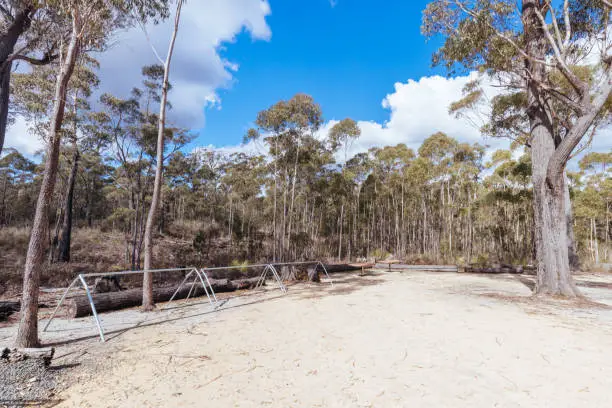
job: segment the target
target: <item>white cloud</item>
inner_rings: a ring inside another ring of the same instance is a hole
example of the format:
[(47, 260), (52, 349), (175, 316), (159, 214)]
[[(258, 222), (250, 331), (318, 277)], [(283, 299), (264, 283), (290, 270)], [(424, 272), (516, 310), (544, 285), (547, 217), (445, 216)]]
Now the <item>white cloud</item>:
[[(248, 32), (254, 40), (267, 40), (271, 38), (271, 31), (265, 19), (271, 12), (268, 0), (198, 0), (186, 2), (183, 9), (182, 18), (172, 63), (171, 80), (173, 87), (170, 97), (173, 107), (169, 114), (170, 120), (184, 127), (197, 128), (204, 126), (204, 107), (221, 103), (216, 90), (230, 86), (234, 78), (233, 74), (239, 69), (238, 65), (225, 59), (221, 54), (223, 50), (223, 43), (234, 42), (237, 35), (244, 31)], [(138, 27), (117, 35), (113, 47), (99, 56), (101, 65), (102, 90), (126, 97), (133, 87), (142, 83), (141, 67), (158, 62), (142, 29)], [(146, 27), (151, 42), (164, 59), (173, 26), (173, 17), (161, 25)]]
[(27, 123), (23, 117), (17, 117), (14, 123), (10, 125), (7, 130), (5, 144), (5, 148), (14, 148), (23, 153), (32, 156), (38, 152), (43, 148), (43, 141), (38, 137), (30, 133)]
[[(248, 32), (253, 40), (267, 40), (271, 38), (271, 31), (265, 19), (271, 12), (268, 0), (197, 0), (185, 2), (172, 65), (171, 80), (173, 87), (170, 97), (173, 108), (168, 114), (171, 121), (183, 127), (194, 128), (204, 127), (204, 109), (208, 106), (221, 104), (216, 90), (231, 85), (239, 65), (222, 58), (223, 44), (234, 42), (237, 35), (244, 31)], [(127, 97), (133, 87), (141, 85), (141, 66), (158, 63), (142, 28), (136, 27), (115, 35), (112, 48), (97, 56), (100, 61), (101, 92), (109, 92), (122, 97)], [(31, 155), (41, 148), (42, 144), (38, 137), (29, 134), (26, 122), (20, 117), (7, 131), (6, 145)], [(173, 18), (159, 25), (147, 27), (147, 31), (152, 43), (164, 59), (172, 30)]]
[[(362, 132), (362, 136), (354, 145), (351, 150), (355, 153), (377, 146), (392, 145), (403, 143), (416, 150), (426, 138), (437, 132), (443, 132), (462, 142), (479, 143), (496, 147), (506, 145), (506, 141), (494, 139), (483, 139), (478, 129), (465, 119), (458, 119), (453, 115), (448, 113), (448, 109), (451, 103), (461, 98), (463, 88), (467, 82), (476, 79), (476, 72), (469, 75), (453, 78), (447, 78), (439, 76), (422, 77), (417, 81), (411, 79), (404, 83), (396, 83), (394, 92), (386, 96), (381, 105), (390, 111), (390, 119), (384, 123), (359, 121)], [(497, 91), (490, 87), (485, 80), (484, 87), (485, 92), (491, 98)]]
[[(477, 128), (465, 119), (458, 119), (447, 112), (450, 104), (462, 97), (462, 90), (466, 83), (475, 79), (477, 74), (473, 73), (466, 76), (451, 78), (436, 76), (423, 77), (418, 80), (411, 79), (404, 83), (399, 82), (395, 84), (393, 93), (388, 94), (382, 101), (382, 107), (390, 111), (389, 119), (383, 123), (372, 121), (357, 121), (362, 133), (360, 138), (352, 143), (347, 150), (348, 159), (359, 152), (364, 152), (371, 148), (403, 143), (416, 151), (425, 139), (437, 132), (443, 132), (462, 142), (477, 143), (488, 146), (491, 150), (508, 146), (509, 142), (503, 139), (483, 138)], [(325, 137), (331, 128), (340, 118), (335, 118), (325, 123), (318, 134), (319, 138)], [(484, 80), (483, 89), (489, 98), (500, 92)], [(223, 147), (235, 151), (253, 151), (253, 145)], [(337, 154), (337, 160), (344, 161), (344, 150)], [(259, 146), (258, 153), (262, 150)]]

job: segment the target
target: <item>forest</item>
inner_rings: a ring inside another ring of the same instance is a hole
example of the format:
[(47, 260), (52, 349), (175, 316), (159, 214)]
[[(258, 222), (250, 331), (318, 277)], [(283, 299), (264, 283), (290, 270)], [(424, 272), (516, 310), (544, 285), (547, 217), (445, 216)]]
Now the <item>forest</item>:
[[(36, 346), (39, 284), (64, 285), (78, 271), (144, 270), (143, 310), (153, 310), (151, 269), (169, 266), (248, 264), (263, 261), (384, 259), (394, 257), (410, 263), (497, 264), (533, 265), (537, 272), (536, 295), (579, 296), (570, 271), (611, 261), (612, 151), (591, 151), (591, 142), (610, 126), (612, 75), (609, 36), (610, 4), (606, 1), (564, 1), (559, 11), (549, 2), (524, 0), (519, 14), (513, 1), (432, 1), (423, 12), (422, 35), (444, 40), (431, 61), (453, 76), (470, 69), (480, 78), (467, 84), (448, 111), (464, 121), (485, 103), (491, 113), (478, 127), (483, 143), (469, 144), (441, 132), (421, 135), (422, 144), (414, 150), (405, 144), (371, 147), (369, 151), (348, 155), (361, 133), (356, 117), (337, 121), (325, 132), (329, 120), (314, 98), (303, 92), (260, 109), (243, 141), (266, 146), (262, 154), (194, 147), (195, 133), (167, 119), (172, 109), (172, 57), (181, 22), (183, 0), (7, 1), (0, 1), (3, 22), (0, 45), (0, 141), (16, 117), (25, 118), (31, 133), (44, 141), (44, 151), (34, 157), (7, 147), (0, 152), (0, 249), (2, 253), (2, 290), (23, 284), (21, 322), (16, 345)], [(153, 47), (158, 63), (142, 67), (142, 80), (117, 96), (106, 92), (98, 76), (100, 62), (95, 58), (112, 46), (114, 32), (166, 20), (173, 22), (165, 58)], [(487, 138), (506, 138), (512, 141), (508, 150), (489, 151)], [(482, 84), (488, 80), (504, 91), (488, 101)]]
[[(427, 137), (416, 152), (402, 144), (375, 148), (345, 159), (345, 149), (360, 132), (351, 118), (338, 122), (326, 136), (319, 133), (324, 114), (314, 100), (306, 95), (298, 95), (262, 111), (255, 120), (259, 128), (246, 135), (251, 138), (263, 137), (270, 148), (266, 156), (201, 149), (186, 151), (180, 148), (191, 138), (186, 130), (168, 129), (161, 212), (155, 229), (159, 245), (175, 245), (167, 251), (179, 251), (170, 258), (180, 266), (194, 262), (211, 265), (277, 260), (384, 258), (390, 256), (421, 263), (488, 264), (497, 263), (534, 264), (533, 217), (530, 154), (523, 146), (515, 145), (513, 150), (497, 150), (487, 159), (483, 145), (460, 143), (450, 135), (439, 133)], [(151, 101), (159, 97), (154, 67), (146, 67), (142, 90), (135, 90), (129, 101), (102, 94), (97, 112), (84, 97), (65, 121), (66, 138), (61, 151), (58, 182), (51, 209), (48, 264), (71, 262), (82, 268), (81, 255), (91, 262), (93, 248), (77, 241), (82, 231), (91, 246), (101, 239), (111, 239), (116, 247), (107, 249), (117, 258), (100, 264), (101, 270), (141, 269), (144, 225), (151, 199), (155, 165), (155, 114), (146, 110)], [(584, 155), (569, 174), (577, 252), (583, 265), (610, 262), (610, 214), (612, 210), (612, 153), (592, 152)], [(0, 216), (4, 232), (4, 253), (16, 253), (6, 233), (27, 235), (42, 175), (42, 165), (13, 150), (7, 151), (1, 161), (2, 193)], [(25, 109), (42, 104), (31, 100), (36, 96), (48, 101), (38, 88), (36, 75), (47, 75), (36, 70), (14, 80), (20, 85), (18, 99)], [(19, 281), (22, 265), (15, 263), (14, 277)], [(71, 245), (79, 248), (79, 256), (71, 256)], [(154, 266), (173, 266), (160, 258)]]

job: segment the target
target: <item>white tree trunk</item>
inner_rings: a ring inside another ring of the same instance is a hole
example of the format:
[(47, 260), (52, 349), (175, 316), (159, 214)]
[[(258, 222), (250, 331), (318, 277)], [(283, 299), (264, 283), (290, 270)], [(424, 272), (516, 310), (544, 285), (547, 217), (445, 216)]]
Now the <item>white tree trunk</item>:
[[(164, 66), (164, 74), (158, 127), (157, 148), (157, 163), (152, 200), (147, 219), (144, 236), (144, 270), (147, 271), (151, 270), (152, 258), (152, 251), (153, 231), (157, 216), (159, 205), (163, 180), (164, 145), (166, 114), (166, 110), (169, 82), (170, 66), (180, 22), (180, 18), (183, 0), (177, 0), (177, 6), (175, 18), (175, 22), (168, 52)], [(145, 311), (154, 309), (153, 288), (153, 283), (151, 273), (145, 272), (143, 278), (143, 301), (142, 306)]]

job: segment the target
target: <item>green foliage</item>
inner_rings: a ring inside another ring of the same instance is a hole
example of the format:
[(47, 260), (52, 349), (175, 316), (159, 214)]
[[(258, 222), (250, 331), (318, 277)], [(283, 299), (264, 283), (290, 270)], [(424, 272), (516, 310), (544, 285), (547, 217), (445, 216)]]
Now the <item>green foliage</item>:
[(239, 267), (238, 270), (243, 273), (246, 273), (248, 270), (249, 262), (245, 260), (245, 261), (236, 260), (232, 260), (230, 266), (235, 267)]

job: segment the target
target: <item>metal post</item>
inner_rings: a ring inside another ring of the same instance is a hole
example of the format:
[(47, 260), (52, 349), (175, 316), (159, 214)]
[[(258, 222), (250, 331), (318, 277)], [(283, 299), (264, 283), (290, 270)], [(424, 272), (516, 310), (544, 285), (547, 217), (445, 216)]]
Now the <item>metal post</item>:
[(288, 291), (282, 282), (282, 279), (281, 279), (279, 274), (275, 267), (271, 264), (270, 265), (270, 269), (271, 269), (274, 276), (277, 281), (282, 292), (285, 293)]
[(202, 277), (201, 271), (198, 271), (196, 268), (196, 274), (198, 278), (199, 278), (211, 306), (214, 306), (208, 290), (205, 283), (204, 284), (204, 280)]
[[(191, 270), (185, 277), (183, 281), (181, 283), (177, 288), (177, 289), (172, 296), (168, 302), (167, 307), (172, 302), (180, 290), (187, 280), (193, 273), (195, 271)], [(165, 309), (168, 307), (164, 308)]]
[(198, 279), (197, 273), (196, 271), (196, 276), (191, 284), (191, 287), (186, 298), (187, 301), (190, 298)]
[(102, 342), (105, 342), (104, 333), (100, 322), (97, 313), (93, 300), (93, 299), (88, 286), (86, 282), (81, 274), (79, 274), (78, 278), (79, 278), (86, 292), (91, 308), (93, 315), (99, 331), (100, 337)]
[(328, 279), (329, 279), (332, 286), (333, 288), (334, 284), (333, 281), (330, 276), (324, 264), (320, 261), (318, 261), (318, 264), (321, 265)]
[(66, 290), (60, 300), (56, 307), (45, 326), (42, 332), (46, 332), (51, 322), (54, 318), (59, 310), (59, 309), (61, 305), (65, 299), (68, 293), (78, 280), (78, 278), (75, 278)]
[(261, 285), (262, 287), (265, 282), (265, 279), (267, 275), (268, 270), (270, 267), (270, 265), (266, 265), (256, 284), (255, 289), (259, 288)]
[(201, 275), (202, 273), (207, 283), (211, 290), (215, 303), (218, 303), (218, 301), (215, 293), (210, 282), (206, 272), (205, 273), (205, 269), (201, 269)]

